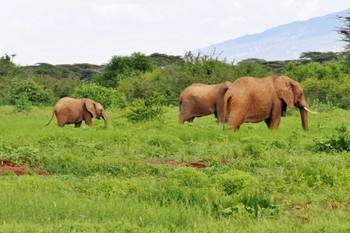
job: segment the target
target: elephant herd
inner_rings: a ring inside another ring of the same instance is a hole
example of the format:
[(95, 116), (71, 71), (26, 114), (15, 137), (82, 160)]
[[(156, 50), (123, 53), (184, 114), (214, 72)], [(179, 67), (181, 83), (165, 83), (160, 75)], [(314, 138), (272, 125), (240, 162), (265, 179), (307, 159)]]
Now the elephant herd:
[[(219, 84), (208, 85), (199, 83), (194, 84), (184, 89), (180, 95), (179, 102), (179, 122), (183, 124), (186, 121), (193, 122), (194, 118), (214, 114), (219, 122), (228, 122), (228, 130), (238, 130), (241, 124), (248, 122), (256, 122), (265, 121), (269, 129), (278, 129), (282, 117), (286, 116), (286, 110), (287, 106), (293, 110), (295, 106), (300, 110), (302, 126), (304, 130), (308, 130), (308, 112), (312, 112), (306, 107), (307, 103), (302, 89), (299, 83), (286, 76), (270, 76), (264, 78), (242, 77), (232, 82), (227, 82)], [(108, 125), (107, 117), (103, 106), (99, 103), (88, 98), (76, 99), (68, 97), (64, 97), (58, 101), (53, 110), (52, 116), (47, 126), (52, 120), (55, 113), (58, 126), (62, 127), (67, 124), (75, 124), (75, 127), (80, 127), (83, 120), (90, 128), (92, 125), (92, 118), (103, 118), (106, 126)]]
[(183, 123), (186, 121), (193, 122), (194, 118), (208, 115), (214, 113), (217, 120), (224, 123), (228, 120), (228, 130), (238, 130), (241, 124), (248, 122), (256, 122), (265, 121), (269, 129), (278, 129), (282, 117), (286, 116), (286, 110), (287, 106), (293, 110), (295, 106), (300, 110), (302, 126), (304, 130), (308, 130), (308, 112), (312, 112), (307, 108), (307, 104), (303, 90), (300, 84), (286, 76), (270, 76), (265, 78), (243, 77), (239, 78), (233, 82), (227, 82), (219, 84), (210, 85), (200, 84), (193, 84), (185, 89), (181, 94), (179, 100), (179, 107), (180, 111), (179, 118), (179, 122)]

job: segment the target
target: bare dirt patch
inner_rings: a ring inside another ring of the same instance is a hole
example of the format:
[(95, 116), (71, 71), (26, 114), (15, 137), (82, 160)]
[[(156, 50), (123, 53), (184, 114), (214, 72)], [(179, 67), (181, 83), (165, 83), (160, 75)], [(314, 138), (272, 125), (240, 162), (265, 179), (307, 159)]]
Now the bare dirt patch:
[(37, 175), (49, 175), (49, 173), (43, 170), (38, 168), (35, 166), (27, 166), (20, 164), (15, 163), (9, 160), (0, 160), (0, 175), (2, 175), (7, 172), (12, 173), (17, 175), (21, 175), (33, 173)]
[(199, 161), (192, 160), (188, 162), (182, 162), (174, 160), (158, 159), (154, 159), (156, 160), (146, 160), (143, 162), (150, 164), (165, 164), (175, 166), (184, 166), (198, 168), (205, 168), (206, 166), (206, 164), (204, 164), (208, 161), (202, 160), (197, 160)]

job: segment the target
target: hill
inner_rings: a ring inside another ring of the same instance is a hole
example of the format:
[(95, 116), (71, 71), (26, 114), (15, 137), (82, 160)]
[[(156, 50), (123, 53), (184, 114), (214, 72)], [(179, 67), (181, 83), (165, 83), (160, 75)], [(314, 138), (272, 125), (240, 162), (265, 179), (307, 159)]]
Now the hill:
[(209, 46), (200, 50), (202, 54), (211, 54), (214, 50), (218, 53), (220, 58), (224, 59), (225, 58), (230, 61), (234, 60), (238, 61), (250, 58), (257, 58), (267, 60), (291, 60), (298, 59), (301, 53), (309, 51), (327, 52), (329, 51), (336, 52), (343, 51), (345, 43), (341, 41), (336, 29), (343, 26), (343, 22), (336, 16), (345, 15), (350, 12), (350, 8), (346, 10), (319, 17), (313, 18), (303, 21), (299, 21), (283, 25), (269, 29), (261, 33), (253, 34), (226, 41)]

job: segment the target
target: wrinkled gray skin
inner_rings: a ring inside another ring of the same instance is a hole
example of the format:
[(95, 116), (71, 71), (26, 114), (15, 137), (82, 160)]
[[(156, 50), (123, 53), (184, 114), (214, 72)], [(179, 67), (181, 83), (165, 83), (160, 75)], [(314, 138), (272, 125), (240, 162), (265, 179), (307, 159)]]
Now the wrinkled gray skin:
[(225, 115), (228, 114), (228, 130), (235, 130), (239, 129), (240, 125), (246, 122), (256, 122), (265, 121), (269, 129), (277, 129), (280, 123), (281, 117), (286, 116), (286, 110), (287, 106), (292, 109), (295, 107), (299, 108), (301, 116), (302, 125), (303, 129), (308, 130), (308, 113), (307, 104), (303, 90), (298, 82), (295, 81), (286, 76), (271, 76), (264, 78), (243, 77), (234, 81), (224, 97), (225, 109)]
[(225, 121), (224, 108), (224, 95), (227, 90), (231, 84), (231, 82), (227, 82), (219, 84), (209, 85), (198, 83), (192, 85), (184, 89), (180, 95), (179, 102), (179, 107), (180, 111), (179, 116), (179, 121), (182, 125), (186, 121), (193, 122), (194, 118), (214, 114), (218, 121), (223, 122)]
[(92, 118), (96, 118), (98, 119), (103, 118), (106, 126), (108, 125), (107, 117), (103, 106), (99, 103), (87, 98), (80, 99), (76, 99), (68, 97), (64, 97), (57, 102), (55, 106), (50, 121), (46, 124), (49, 125), (55, 113), (57, 120), (58, 127), (62, 127), (67, 124), (75, 124), (75, 128), (80, 127), (83, 120), (84, 120), (86, 124), (92, 127)]

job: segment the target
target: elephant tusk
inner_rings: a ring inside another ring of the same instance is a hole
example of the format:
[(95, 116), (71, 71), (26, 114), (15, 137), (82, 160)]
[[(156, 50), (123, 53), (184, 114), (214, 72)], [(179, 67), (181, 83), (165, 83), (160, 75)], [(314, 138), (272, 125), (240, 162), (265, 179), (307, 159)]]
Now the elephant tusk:
[(312, 114), (317, 114), (317, 112), (314, 112), (310, 110), (306, 107), (303, 107), (306, 111), (311, 113)]

